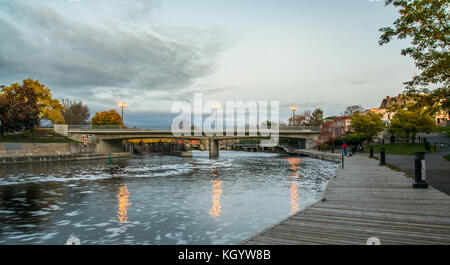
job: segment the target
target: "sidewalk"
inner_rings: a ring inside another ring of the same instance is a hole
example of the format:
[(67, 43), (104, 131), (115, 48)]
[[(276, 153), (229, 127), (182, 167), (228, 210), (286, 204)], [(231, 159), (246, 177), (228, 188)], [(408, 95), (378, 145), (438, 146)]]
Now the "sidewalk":
[(450, 197), (432, 187), (425, 189), (416, 189), (412, 188), (413, 179), (407, 177), (403, 172), (395, 171), (385, 166), (379, 166), (379, 161), (360, 155), (345, 158), (345, 168), (338, 170), (325, 195), (326, 200), (319, 202), (242, 242), (246, 244), (366, 244), (369, 237), (377, 237), (382, 244), (450, 244)]
[[(428, 153), (425, 155), (426, 171), (426, 178), (428, 183), (433, 187), (449, 195), (450, 195), (450, 162), (443, 159), (443, 153), (439, 152), (440, 153)], [(414, 155), (402, 155), (386, 154), (386, 163), (393, 165), (414, 176)], [(377, 157), (379, 155), (373, 155)]]
[[(426, 153), (425, 157), (427, 181), (431, 186), (449, 195), (450, 195), (450, 162), (443, 159), (443, 156), (450, 153), (450, 148), (446, 148), (444, 149), (437, 149), (441, 152), (431, 153)], [(393, 165), (414, 176), (414, 155), (402, 155), (386, 154), (386, 163)], [(420, 137), (426, 137), (432, 143), (446, 143), (450, 144), (450, 138), (444, 135), (436, 133), (431, 134), (421, 134)], [(380, 154), (374, 154), (375, 158)]]

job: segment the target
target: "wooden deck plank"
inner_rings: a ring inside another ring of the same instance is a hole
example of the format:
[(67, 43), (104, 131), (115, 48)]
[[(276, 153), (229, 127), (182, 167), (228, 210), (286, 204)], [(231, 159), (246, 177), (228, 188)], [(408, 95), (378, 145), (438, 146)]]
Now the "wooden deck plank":
[(324, 196), (326, 200), (317, 203), (297, 213), (253, 236), (241, 243), (248, 244), (366, 244), (368, 237), (378, 237), (382, 244), (450, 244), (450, 203), (449, 196), (431, 187), (427, 189), (412, 189), (412, 180), (403, 173), (378, 165), (378, 161), (362, 156), (355, 156), (346, 160), (344, 169), (339, 169), (329, 185)]

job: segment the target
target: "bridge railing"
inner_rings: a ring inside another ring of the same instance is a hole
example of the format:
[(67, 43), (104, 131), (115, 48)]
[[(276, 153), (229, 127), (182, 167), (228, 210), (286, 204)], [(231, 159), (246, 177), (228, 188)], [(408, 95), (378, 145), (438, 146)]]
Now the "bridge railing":
[(283, 130), (290, 130), (307, 131), (320, 132), (321, 130), (321, 126), (281, 126), (279, 127), (280, 131)]
[(135, 126), (125, 125), (68, 125), (68, 130), (73, 131), (79, 131), (100, 130), (113, 130), (117, 131), (144, 130), (170, 130), (170, 127), (164, 126), (157, 126), (159, 125), (154, 126), (134, 125)]
[[(146, 130), (150, 131), (155, 130), (171, 130), (170, 126), (158, 125), (68, 125), (68, 131), (78, 131), (101, 130), (109, 130), (120, 131), (141, 130)], [(320, 132), (321, 128), (320, 126), (304, 126), (300, 127), (292, 126), (280, 126), (279, 129), (280, 132), (287, 131), (291, 131), (314, 132)], [(237, 132), (257, 132), (258, 130), (251, 129), (247, 128), (248, 129), (240, 129), (234, 130)]]

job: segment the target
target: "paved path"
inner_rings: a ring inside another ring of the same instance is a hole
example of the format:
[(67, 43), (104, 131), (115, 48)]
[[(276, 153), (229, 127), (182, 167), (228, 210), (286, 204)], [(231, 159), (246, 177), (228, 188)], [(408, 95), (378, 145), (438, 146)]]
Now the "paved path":
[[(439, 190), (446, 193), (448, 195), (450, 195), (450, 162), (443, 159), (443, 156), (450, 153), (450, 148), (440, 148), (437, 150), (441, 152), (431, 153), (426, 153), (425, 157), (427, 172), (427, 181), (430, 185)], [(413, 155), (402, 155), (386, 154), (386, 162), (396, 166), (409, 174), (414, 175), (414, 159)], [(441, 134), (433, 133), (435, 134), (423, 134), (420, 136), (425, 136), (429, 142), (434, 143), (446, 143), (450, 144), (450, 138), (445, 135)]]
[(432, 187), (428, 189), (412, 189), (413, 180), (409, 178), (402, 172), (392, 170), (387, 167), (377, 165), (379, 161), (358, 155), (346, 159), (344, 169), (338, 169), (336, 176), (329, 185), (326, 194), (326, 200), (319, 202), (242, 242), (244, 244), (366, 244), (368, 237), (378, 237), (382, 244), (450, 244), (450, 197)]

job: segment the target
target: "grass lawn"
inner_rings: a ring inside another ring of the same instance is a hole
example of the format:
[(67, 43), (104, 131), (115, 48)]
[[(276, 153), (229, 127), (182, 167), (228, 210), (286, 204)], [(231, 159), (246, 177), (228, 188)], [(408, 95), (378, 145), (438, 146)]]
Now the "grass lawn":
[(38, 129), (31, 131), (26, 131), (15, 133), (5, 133), (3, 137), (0, 135), (0, 142), (19, 142), (40, 143), (64, 143), (77, 142), (64, 136), (58, 134), (53, 131), (49, 130)]
[(444, 157), (445, 160), (450, 161), (450, 154), (446, 155)]
[[(380, 148), (385, 148), (386, 152), (386, 154), (395, 154), (410, 155), (415, 153), (413, 152), (429, 152), (427, 151), (426, 151), (423, 143), (395, 143), (393, 144), (385, 144), (373, 145), (374, 150), (374, 154), (376, 154), (380, 152)], [(370, 152), (370, 147), (365, 147), (364, 150), (365, 154)]]
[(447, 136), (449, 136), (450, 138), (450, 126), (445, 126), (443, 127), (438, 127), (436, 128), (436, 132), (447, 134)]

